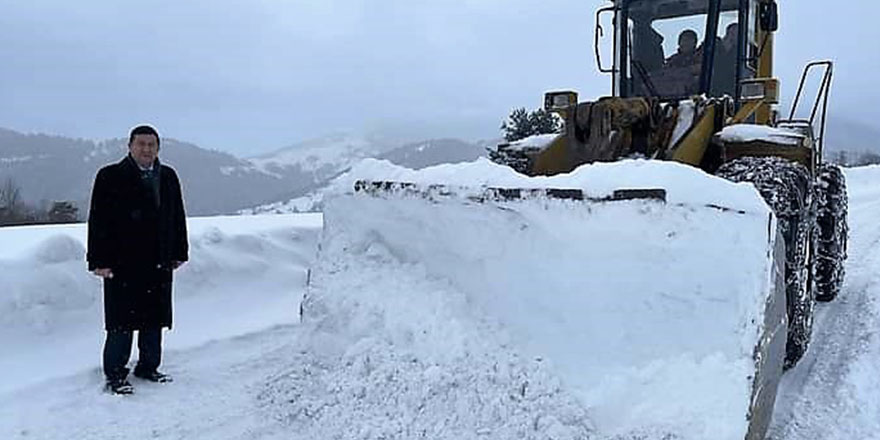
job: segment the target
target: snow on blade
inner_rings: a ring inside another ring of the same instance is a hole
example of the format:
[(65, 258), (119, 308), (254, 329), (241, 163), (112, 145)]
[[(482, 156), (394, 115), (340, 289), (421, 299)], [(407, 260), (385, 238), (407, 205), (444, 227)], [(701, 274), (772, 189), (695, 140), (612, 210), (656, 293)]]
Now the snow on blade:
[(528, 137), (517, 141), (511, 142), (504, 146), (509, 150), (542, 150), (554, 141), (560, 134), (542, 134)]
[(506, 166), (496, 164), (483, 157), (473, 162), (435, 166), (416, 171), (395, 165), (385, 160), (367, 159), (354, 166), (350, 172), (335, 180), (325, 194), (325, 198), (350, 193), (357, 180), (408, 182), (421, 185), (441, 184), (474, 188), (475, 193), (486, 187), (529, 188), (560, 188), (582, 189), (587, 197), (601, 199), (612, 195), (615, 190), (631, 188), (664, 188), (667, 193), (667, 201), (673, 204), (714, 205), (764, 215), (770, 212), (760, 195), (751, 184), (737, 184), (711, 176), (698, 169), (672, 162), (651, 160), (627, 160), (611, 163), (599, 163), (582, 167), (574, 172), (548, 177), (527, 177)]
[(720, 139), (729, 142), (748, 142), (764, 140), (773, 143), (781, 143), (795, 146), (800, 145), (804, 142), (805, 136), (792, 130), (752, 124), (736, 124), (725, 127), (718, 135)]
[(676, 145), (684, 136), (690, 128), (694, 125), (696, 113), (696, 103), (692, 100), (683, 100), (679, 102), (679, 115), (678, 120), (669, 143), (671, 147)]
[[(582, 167), (569, 175), (530, 179), (483, 160), (472, 163), (430, 168), (418, 172), (375, 161), (365, 161), (337, 183), (338, 195), (327, 202), (323, 240), (302, 320), (313, 333), (310, 349), (322, 354), (314, 364), (277, 382), (272, 401), (289, 402), (281, 412), (306, 437), (472, 438), (483, 435), (493, 438), (599, 438), (609, 436), (635, 436), (639, 438), (744, 439), (755, 367), (753, 356), (771, 286), (772, 215), (751, 185), (736, 185), (677, 164), (636, 161)], [(640, 200), (599, 203), (544, 199), (475, 203), (466, 197), (428, 200), (405, 196), (373, 197), (344, 190), (345, 183), (363, 179), (479, 187), (577, 188), (599, 199), (620, 188), (665, 188), (668, 203)]]

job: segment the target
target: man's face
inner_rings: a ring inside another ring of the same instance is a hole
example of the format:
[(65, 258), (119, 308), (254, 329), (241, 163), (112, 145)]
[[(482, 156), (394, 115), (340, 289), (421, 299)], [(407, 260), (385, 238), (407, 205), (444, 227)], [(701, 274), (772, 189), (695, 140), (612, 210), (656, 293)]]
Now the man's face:
[(681, 53), (688, 54), (695, 52), (697, 44), (696, 38), (690, 35), (684, 35), (679, 42), (679, 50)]
[(151, 166), (157, 157), (159, 148), (158, 140), (153, 134), (137, 134), (129, 145), (130, 154), (140, 166), (146, 168)]

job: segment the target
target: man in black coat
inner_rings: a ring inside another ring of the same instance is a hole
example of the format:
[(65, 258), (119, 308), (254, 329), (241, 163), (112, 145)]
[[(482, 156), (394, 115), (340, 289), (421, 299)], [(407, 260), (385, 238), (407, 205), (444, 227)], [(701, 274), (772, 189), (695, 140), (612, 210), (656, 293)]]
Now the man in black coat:
[(128, 395), (134, 390), (127, 379), (129, 370), (126, 366), (129, 360), (134, 331), (138, 332), (138, 363), (134, 370), (134, 376), (153, 382), (168, 382), (171, 378), (157, 370), (161, 360), (161, 345), (162, 329), (172, 325), (172, 273), (188, 259), (188, 247), (184, 208), (179, 180), (173, 169), (159, 163), (158, 154), (160, 144), (159, 135), (153, 127), (144, 125), (133, 128), (129, 138), (129, 154), (118, 163), (106, 166), (98, 172), (93, 188), (88, 223), (88, 266), (90, 271), (103, 278), (106, 339), (103, 354), (103, 368), (109, 392)]

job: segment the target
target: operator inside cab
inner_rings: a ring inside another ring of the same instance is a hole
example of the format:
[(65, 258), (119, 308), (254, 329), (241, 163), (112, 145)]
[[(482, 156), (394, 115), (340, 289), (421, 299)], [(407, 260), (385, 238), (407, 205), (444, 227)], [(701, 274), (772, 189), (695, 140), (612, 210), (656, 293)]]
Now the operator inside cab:
[[(638, 96), (658, 96), (664, 98), (676, 97), (683, 98), (700, 93), (700, 80), (705, 48), (705, 38), (702, 42), (696, 29), (703, 29), (705, 18), (693, 17), (652, 20), (643, 16), (632, 16), (632, 67), (631, 72), (634, 92)], [(712, 80), (709, 92), (711, 96), (735, 95), (736, 91), (737, 42), (739, 35), (739, 24), (734, 21), (728, 23), (724, 30), (723, 38), (716, 36)], [(672, 40), (678, 45), (670, 47)], [(668, 37), (677, 36), (675, 40)]]

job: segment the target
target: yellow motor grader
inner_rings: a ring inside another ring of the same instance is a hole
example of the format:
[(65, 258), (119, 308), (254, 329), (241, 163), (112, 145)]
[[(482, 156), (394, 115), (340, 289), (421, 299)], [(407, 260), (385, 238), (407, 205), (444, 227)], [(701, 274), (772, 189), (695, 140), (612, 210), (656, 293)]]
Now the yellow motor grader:
[[(750, 399), (744, 421), (747, 440), (763, 439), (768, 428), (781, 374), (798, 362), (807, 350), (812, 330), (814, 301), (831, 301), (841, 290), (847, 236), (845, 183), (840, 169), (823, 161), (826, 111), (833, 71), (831, 61), (811, 62), (804, 71), (791, 109), (784, 118), (779, 111), (779, 82), (773, 75), (774, 34), (777, 30), (779, 11), (775, 0), (615, 0), (597, 11), (594, 44), (599, 70), (612, 76), (612, 96), (582, 103), (573, 91), (549, 92), (544, 97), (544, 109), (558, 115), (563, 122), (560, 134), (537, 136), (503, 144), (490, 152), (490, 159), (531, 177), (565, 174), (585, 164), (635, 158), (680, 162), (735, 182), (752, 182), (774, 213), (776, 230), (759, 232), (772, 244), (765, 257), (776, 269), (761, 316), (760, 335), (754, 336), (752, 373), (748, 376)], [(426, 187), (410, 182), (362, 180), (355, 184), (355, 193), (379, 199), (396, 196), (429, 198), (434, 222), (461, 222), (441, 206), (458, 192), (468, 193), (461, 203), (498, 203), (505, 212), (517, 212), (511, 201), (522, 199), (561, 199), (603, 204), (620, 201), (665, 200), (664, 188), (623, 189), (603, 199), (592, 199), (579, 189), (553, 188), (483, 188), (482, 193), (447, 187), (441, 182)], [(807, 95), (815, 98), (807, 110), (808, 118), (795, 119)], [(589, 266), (572, 266), (572, 276), (589, 277)], [(619, 311), (626, 308), (626, 295), (621, 292), (612, 308)], [(385, 242), (416, 246), (411, 241), (383, 235)], [(805, 89), (817, 72), (820, 84), (814, 94)], [(614, 31), (607, 37), (601, 23), (610, 18)], [(611, 47), (611, 63), (602, 62), (603, 47)], [(400, 214), (401, 228), (410, 227), (405, 216)], [(723, 206), (707, 205), (699, 208), (726, 210)], [(698, 254), (700, 243), (686, 243)], [(638, 250), (638, 243), (627, 243), (627, 249)], [(725, 226), (700, 225), (714, 231)], [(476, 263), (492, 267), (493, 263), (481, 260)], [(516, 289), (501, 291), (512, 296)]]

